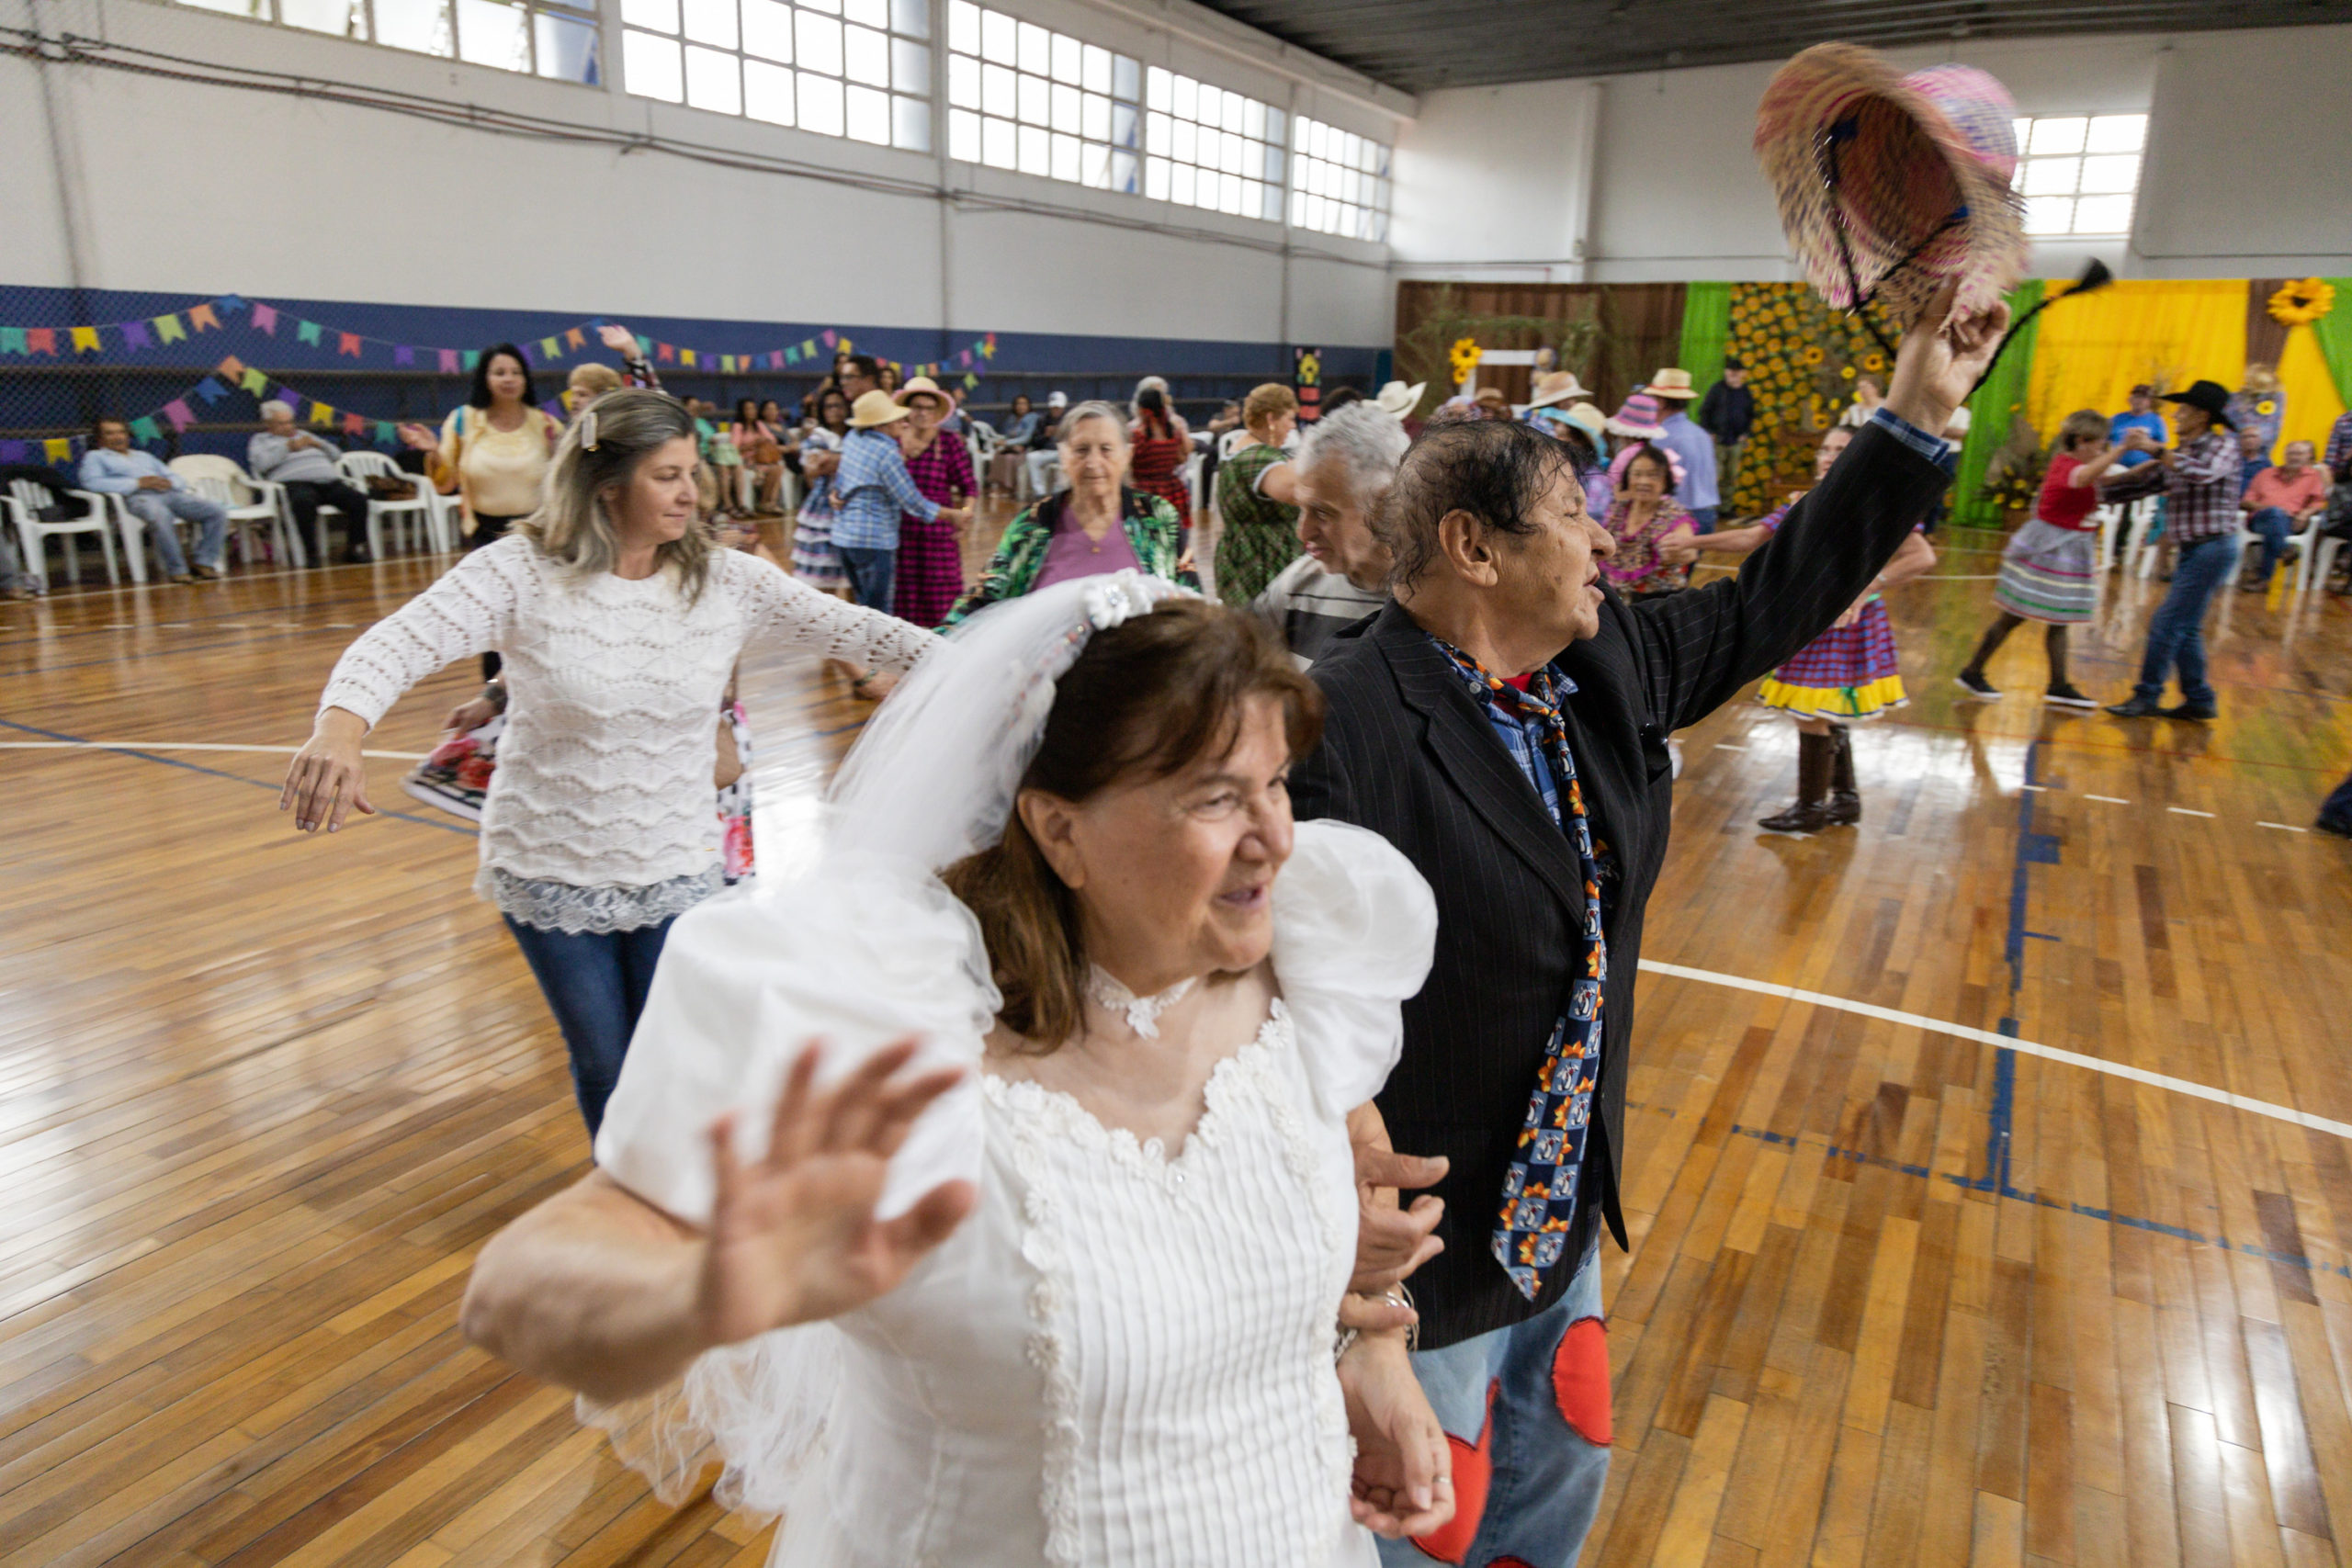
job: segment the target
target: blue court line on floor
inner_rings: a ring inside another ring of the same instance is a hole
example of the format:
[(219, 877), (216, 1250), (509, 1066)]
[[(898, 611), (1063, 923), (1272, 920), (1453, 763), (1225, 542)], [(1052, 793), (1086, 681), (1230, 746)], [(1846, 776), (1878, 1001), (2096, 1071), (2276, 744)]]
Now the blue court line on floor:
[[(51, 739), (74, 742), (99, 750), (145, 761), (215, 778), (277, 792), (281, 790), (283, 785), (182, 761), (176, 758), (126, 746), (99, 744), (84, 738), (0, 717), (0, 727)], [(416, 823), (470, 837), (478, 836), (478, 829), (428, 817), (379, 807), (375, 816)]]

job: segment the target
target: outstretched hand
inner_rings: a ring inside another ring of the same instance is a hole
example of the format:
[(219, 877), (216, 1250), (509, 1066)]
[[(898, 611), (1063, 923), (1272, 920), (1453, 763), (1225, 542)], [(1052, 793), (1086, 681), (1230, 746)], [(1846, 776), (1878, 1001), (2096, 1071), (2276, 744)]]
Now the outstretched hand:
[(1992, 310), (1960, 322), (1953, 318), (1959, 283), (1955, 278), (1944, 285), (1905, 336), (1897, 353), (1891, 386), (1883, 405), (1892, 413), (1922, 431), (1940, 435), (1953, 411), (1965, 401), (2000, 344), (2011, 319), (2005, 301), (1996, 301)]
[(965, 1218), (977, 1200), (971, 1183), (953, 1180), (934, 1188), (906, 1213), (888, 1222), (875, 1217), (889, 1161), (923, 1110), (962, 1078), (961, 1069), (948, 1068), (894, 1082), (916, 1053), (911, 1038), (879, 1052), (829, 1090), (814, 1087), (820, 1047), (810, 1043), (794, 1061), (775, 1109), (766, 1153), (754, 1161), (737, 1160), (733, 1116), (724, 1117), (710, 1130), (718, 1182), (697, 1291), (697, 1309), (707, 1343), (732, 1344), (778, 1327), (831, 1317), (888, 1293)]
[(634, 359), (639, 354), (639, 347), (635, 335), (627, 326), (618, 323), (605, 322), (598, 328), (600, 340), (604, 346)]

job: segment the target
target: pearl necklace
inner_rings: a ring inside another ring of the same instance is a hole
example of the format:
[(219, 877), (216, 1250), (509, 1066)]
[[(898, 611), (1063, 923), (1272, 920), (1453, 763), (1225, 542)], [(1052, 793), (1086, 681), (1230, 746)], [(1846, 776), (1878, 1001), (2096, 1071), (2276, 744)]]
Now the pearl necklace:
[(1198, 976), (1190, 977), (1154, 996), (1139, 997), (1099, 964), (1091, 964), (1087, 985), (1087, 995), (1108, 1012), (1123, 1012), (1129, 1028), (1141, 1038), (1159, 1038), (1159, 1016), (1182, 1000), (1196, 985)]

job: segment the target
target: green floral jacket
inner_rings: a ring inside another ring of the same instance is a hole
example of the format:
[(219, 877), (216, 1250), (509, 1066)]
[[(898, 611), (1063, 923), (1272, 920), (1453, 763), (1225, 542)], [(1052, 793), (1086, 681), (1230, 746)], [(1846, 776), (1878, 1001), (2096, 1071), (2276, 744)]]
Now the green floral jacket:
[[(977, 582), (956, 604), (944, 625), (953, 626), (986, 605), (1029, 593), (1045, 563), (1051, 541), (1069, 496), (1066, 491), (1023, 511), (1009, 523), (994, 554)], [(1160, 496), (1121, 487), (1121, 523), (1142, 571), (1197, 590), (1198, 581), (1193, 572), (1178, 570), (1181, 524), (1171, 505)]]

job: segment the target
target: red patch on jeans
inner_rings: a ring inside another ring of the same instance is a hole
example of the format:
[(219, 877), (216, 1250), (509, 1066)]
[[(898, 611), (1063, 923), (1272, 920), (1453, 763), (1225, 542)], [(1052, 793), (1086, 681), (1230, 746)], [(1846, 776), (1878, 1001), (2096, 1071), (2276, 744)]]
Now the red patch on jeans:
[(1605, 1328), (1600, 1317), (1588, 1317), (1573, 1323), (1565, 1333), (1554, 1357), (1553, 1378), (1556, 1401), (1563, 1417), (1577, 1433), (1594, 1445), (1606, 1448), (1612, 1442), (1610, 1370)]
[(1455, 1511), (1451, 1520), (1429, 1535), (1411, 1538), (1413, 1545), (1430, 1556), (1447, 1564), (1463, 1565), (1479, 1526), (1491, 1484), (1492, 1406), (1499, 1382), (1490, 1382), (1487, 1401), (1487, 1413), (1476, 1446), (1447, 1433)]

